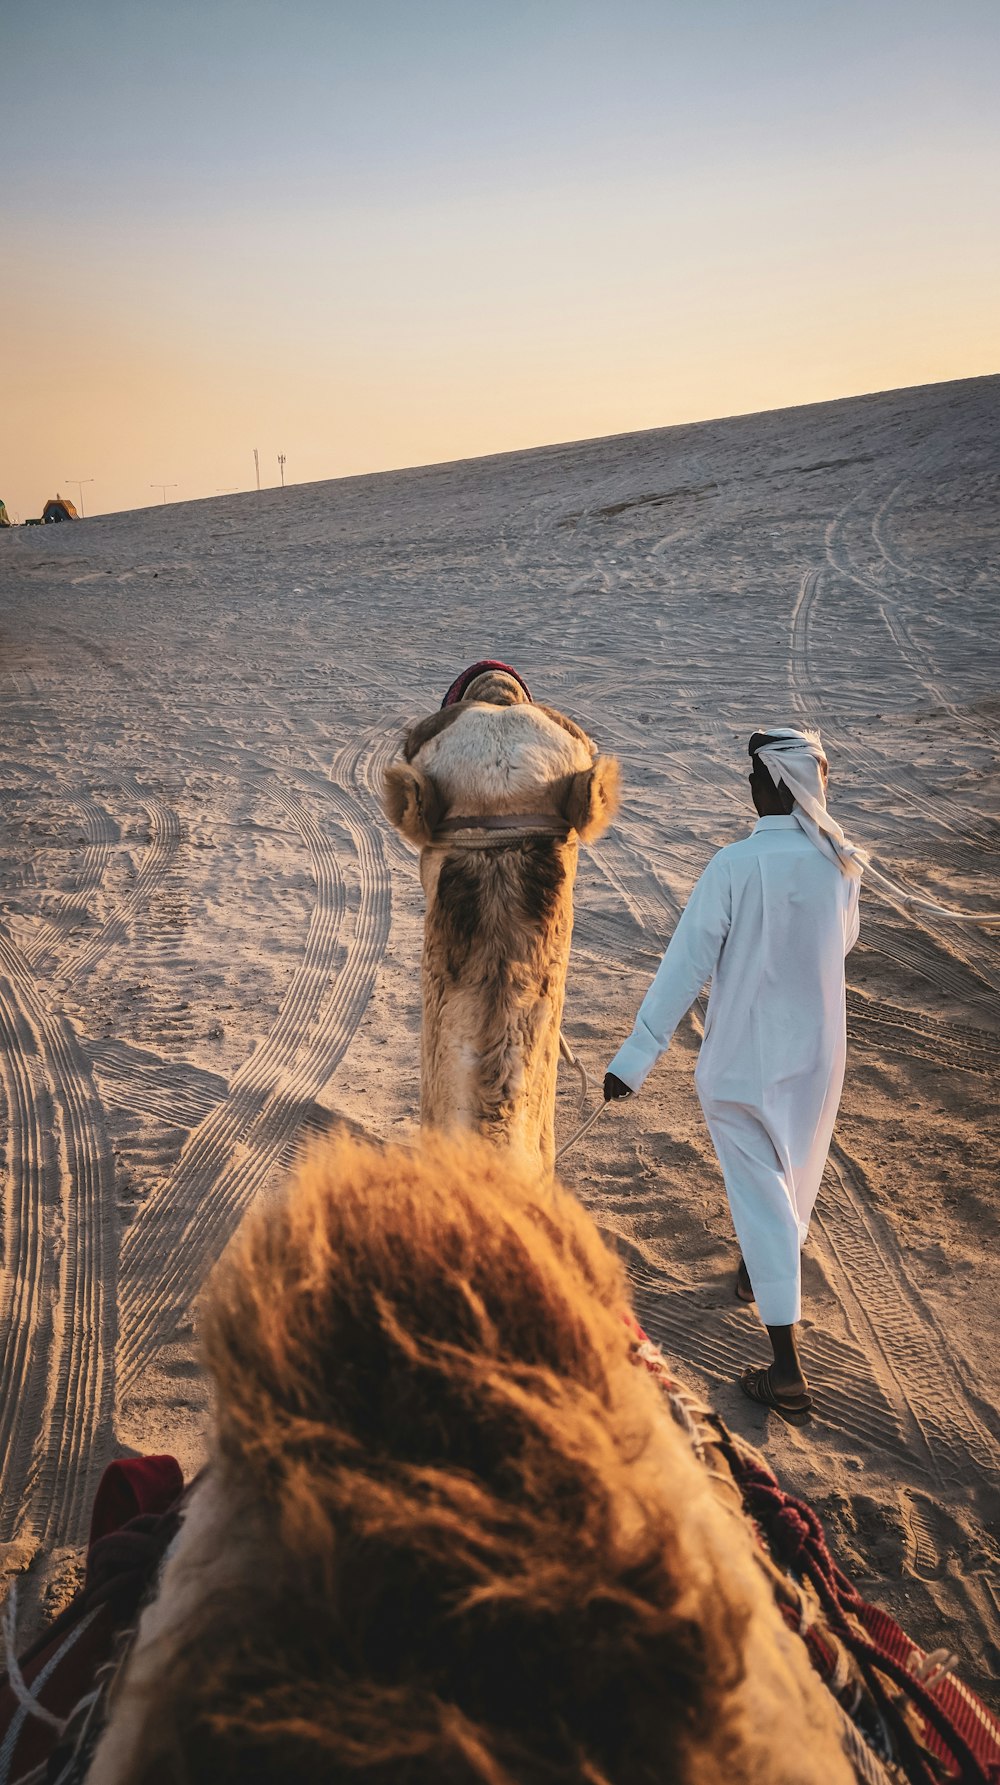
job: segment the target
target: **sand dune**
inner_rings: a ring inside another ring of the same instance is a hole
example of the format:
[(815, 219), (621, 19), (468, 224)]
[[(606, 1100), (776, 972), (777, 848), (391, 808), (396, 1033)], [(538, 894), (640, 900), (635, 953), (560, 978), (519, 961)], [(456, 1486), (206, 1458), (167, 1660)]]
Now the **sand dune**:
[[(197, 1288), (251, 1199), (273, 1184), (303, 1138), (342, 1118), (382, 1137), (410, 1131), (417, 1105), (421, 903), (414, 861), (377, 811), (379, 777), (404, 721), (434, 708), (455, 672), (480, 655), (501, 655), (622, 758), (627, 792), (619, 825), (581, 868), (567, 1010), (568, 1036), (596, 1076), (624, 1034), (691, 885), (713, 850), (750, 827), (744, 740), (757, 723), (814, 720), (828, 742), (837, 814), (904, 886), (970, 908), (997, 905), (1000, 838), (998, 584), (999, 379), (986, 379), (430, 468), (146, 511), (0, 537), (2, 683), (0, 1033), (4, 1134), (0, 1540), (8, 1569), (30, 1568), (36, 1614), (71, 1591), (97, 1475), (117, 1448), (170, 1449), (194, 1469), (207, 1413), (192, 1315)], [(734, 1249), (724, 1194), (692, 1088), (696, 1017), (638, 1100), (606, 1114), (566, 1173), (623, 1248), (649, 1330), (824, 1515), (857, 1579), (926, 1645), (958, 1648), (966, 1677), (996, 1703), (1000, 1665), (996, 1522), (1000, 1493), (995, 1084), (1000, 1050), (1000, 937), (905, 914), (872, 888), (863, 895), (862, 940), (849, 962), (850, 1049), (844, 1103), (806, 1263), (804, 1349), (820, 1412), (803, 1431), (765, 1422), (733, 1386), (739, 1365), (767, 1355), (758, 1326), (731, 1298)], [(573, 1079), (560, 1094), (562, 1132), (574, 1122)]]

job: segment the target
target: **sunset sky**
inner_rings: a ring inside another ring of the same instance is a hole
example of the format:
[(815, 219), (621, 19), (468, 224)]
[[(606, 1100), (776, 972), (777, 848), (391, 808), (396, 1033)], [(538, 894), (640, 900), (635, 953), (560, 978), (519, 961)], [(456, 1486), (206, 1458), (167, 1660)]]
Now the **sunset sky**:
[(260, 449), (262, 485), (278, 482), (278, 451), (294, 483), (997, 371), (1000, 309), (1000, 11), (995, 0), (257, 0), (8, 1), (0, 11), (0, 165), (2, 180), (0, 495), (22, 520), (81, 477), (87, 514), (160, 502), (159, 481), (179, 501), (253, 485), (253, 447)]

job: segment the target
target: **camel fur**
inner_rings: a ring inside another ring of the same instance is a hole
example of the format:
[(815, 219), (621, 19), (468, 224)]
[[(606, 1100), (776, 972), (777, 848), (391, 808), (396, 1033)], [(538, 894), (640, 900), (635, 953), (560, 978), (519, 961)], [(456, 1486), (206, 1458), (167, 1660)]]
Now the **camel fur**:
[(416, 1152), (339, 1139), (314, 1152), (282, 1195), (256, 1206), (214, 1274), (202, 1323), (216, 1409), (209, 1461), (112, 1697), (110, 1715), (88, 1777), (91, 1785), (319, 1785), (348, 1778), (369, 1785), (633, 1785), (640, 1779), (718, 1785), (850, 1785), (831, 1701), (774, 1605), (747, 1522), (725, 1510), (650, 1376), (632, 1357), (624, 1273), (587, 1214), (541, 1165), (469, 1137), (428, 1136)]
[[(588, 735), (561, 714), (527, 701), (508, 677), (509, 704), (466, 699), (423, 720), (407, 734), (401, 757), (385, 771), (385, 812), (407, 840), (421, 851), (420, 872), (427, 903), (422, 966), (423, 1002), (421, 1120), (427, 1127), (471, 1129), (553, 1163), (556, 1072), (573, 917), (573, 890), (580, 842), (595, 842), (615, 816), (620, 776), (616, 759), (600, 755)], [(513, 832), (477, 835), (476, 820), (505, 818), (515, 825)], [(515, 828), (518, 817), (559, 827), (562, 834), (535, 834)], [(472, 821), (467, 833), (442, 832), (442, 823), (464, 817)], [(482, 677), (473, 690), (499, 678)]]

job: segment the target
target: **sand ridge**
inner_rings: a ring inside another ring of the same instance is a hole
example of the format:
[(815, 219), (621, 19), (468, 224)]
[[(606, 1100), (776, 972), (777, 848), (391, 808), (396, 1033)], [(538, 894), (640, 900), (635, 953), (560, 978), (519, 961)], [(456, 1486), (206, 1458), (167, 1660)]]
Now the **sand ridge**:
[[(90, 1498), (104, 1462), (122, 1448), (174, 1450), (188, 1471), (197, 1466), (207, 1413), (193, 1314), (198, 1287), (251, 1199), (273, 1187), (303, 1139), (342, 1119), (381, 1137), (412, 1132), (417, 1111), (421, 900), (414, 859), (379, 814), (378, 783), (404, 723), (433, 708), (458, 669), (483, 654), (513, 660), (538, 695), (577, 718), (624, 763), (625, 807), (612, 833), (580, 865), (566, 1032), (595, 1077), (623, 1037), (691, 886), (713, 850), (750, 828), (744, 741), (758, 723), (818, 722), (832, 759), (831, 802), (845, 826), (907, 888), (975, 909), (996, 906), (999, 832), (997, 611), (998, 379), (983, 379), (450, 465), (163, 508), (2, 536), (0, 1054), (3, 1109), (3, 1277), (0, 1292), (0, 1543), (41, 1607), (61, 1602), (75, 1577)], [(826, 1517), (861, 1585), (929, 1646), (954, 1645), (969, 1681), (995, 1697), (1000, 1666), (995, 1527), (999, 1500), (995, 1084), (1000, 1045), (1000, 938), (905, 914), (870, 887), (849, 972), (849, 1053), (844, 1102), (806, 1259), (804, 1353), (819, 1405), (813, 1426), (793, 1432), (746, 1406), (733, 1383), (741, 1364), (767, 1356), (758, 1326), (732, 1299), (734, 1248), (724, 1194), (692, 1087), (697, 1011), (640, 1098), (604, 1116), (565, 1173), (623, 1250), (649, 1330)], [(560, 1095), (560, 1133), (572, 1128), (578, 1087), (570, 1074)]]

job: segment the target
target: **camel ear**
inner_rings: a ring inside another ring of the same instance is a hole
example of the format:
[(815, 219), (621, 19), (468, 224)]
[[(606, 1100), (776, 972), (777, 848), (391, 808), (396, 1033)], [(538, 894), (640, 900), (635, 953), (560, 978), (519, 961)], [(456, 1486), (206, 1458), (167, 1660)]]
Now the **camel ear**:
[(584, 843), (593, 842), (608, 828), (618, 810), (620, 799), (620, 765), (616, 758), (602, 755), (597, 757), (592, 767), (581, 771), (569, 778), (568, 790), (562, 806), (565, 817)]
[(426, 845), (431, 839), (444, 807), (442, 795), (433, 780), (409, 764), (398, 761), (386, 767), (383, 780), (383, 801), (386, 814), (394, 826), (412, 843), (418, 846)]

